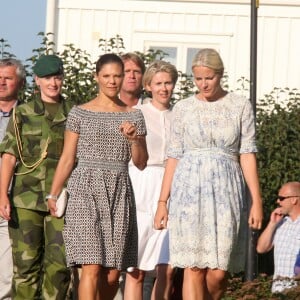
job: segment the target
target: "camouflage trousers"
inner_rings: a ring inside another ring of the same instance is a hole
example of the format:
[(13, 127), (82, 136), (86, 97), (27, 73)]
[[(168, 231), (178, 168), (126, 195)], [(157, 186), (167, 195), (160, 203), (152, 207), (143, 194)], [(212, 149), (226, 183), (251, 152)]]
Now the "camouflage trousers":
[(17, 300), (49, 299), (62, 300), (66, 300), (70, 283), (70, 270), (66, 267), (65, 250), (62, 234), (64, 219), (53, 217), (46, 212), (36, 211), (19, 208), (14, 208), (12, 212), (12, 218), (9, 222), (9, 233), (12, 245), (13, 261), (14, 268), (13, 272), (12, 299)]

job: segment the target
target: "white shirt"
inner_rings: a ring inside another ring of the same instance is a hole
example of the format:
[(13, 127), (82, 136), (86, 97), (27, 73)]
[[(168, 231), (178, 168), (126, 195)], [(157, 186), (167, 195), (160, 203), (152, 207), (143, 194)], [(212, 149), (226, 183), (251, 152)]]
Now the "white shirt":
[(171, 119), (172, 111), (169, 109), (163, 111), (159, 110), (153, 106), (151, 102), (146, 104), (145, 104), (138, 107), (142, 112), (144, 116), (146, 125), (147, 132), (146, 139), (147, 147), (149, 158), (147, 162), (147, 166), (156, 165), (164, 165), (166, 160), (166, 149), (168, 145), (170, 133)]

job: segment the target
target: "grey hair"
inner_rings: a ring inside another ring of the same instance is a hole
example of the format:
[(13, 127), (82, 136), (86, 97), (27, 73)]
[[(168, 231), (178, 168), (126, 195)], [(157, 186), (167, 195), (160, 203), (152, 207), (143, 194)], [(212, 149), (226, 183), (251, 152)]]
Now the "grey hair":
[(20, 82), (25, 82), (26, 78), (26, 71), (23, 65), (19, 60), (12, 58), (3, 58), (5, 59), (0, 59), (0, 67), (3, 67), (12, 66), (16, 67), (16, 73), (18, 77)]

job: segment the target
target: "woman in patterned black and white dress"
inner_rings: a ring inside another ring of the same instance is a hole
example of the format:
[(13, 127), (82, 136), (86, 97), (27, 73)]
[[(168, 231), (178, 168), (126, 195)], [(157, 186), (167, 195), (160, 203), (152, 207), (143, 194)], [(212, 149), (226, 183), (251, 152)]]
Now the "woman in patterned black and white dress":
[[(122, 61), (116, 54), (105, 54), (97, 61), (95, 78), (99, 88), (99, 95), (87, 103), (73, 108), (70, 113), (66, 125), (64, 149), (55, 174), (50, 194), (55, 196), (60, 193), (64, 182), (70, 176), (68, 183), (69, 199), (65, 219), (64, 237), (66, 246), (67, 262), (69, 266), (82, 265), (82, 272), (79, 285), (79, 299), (113, 299), (117, 291), (120, 271), (137, 264), (137, 231), (135, 203), (131, 184), (128, 172), (128, 163), (131, 158), (136, 167), (144, 170), (148, 157), (145, 139), (146, 131), (144, 119), (141, 111), (129, 107), (122, 103), (118, 97), (123, 78), (124, 68)], [(55, 215), (55, 203), (53, 199), (48, 201), (51, 213)], [(75, 159), (79, 160), (73, 171)]]

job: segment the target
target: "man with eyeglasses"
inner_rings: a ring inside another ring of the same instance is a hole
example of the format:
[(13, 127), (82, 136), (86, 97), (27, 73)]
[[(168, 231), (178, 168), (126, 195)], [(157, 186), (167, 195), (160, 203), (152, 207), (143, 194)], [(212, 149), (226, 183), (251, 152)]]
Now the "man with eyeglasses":
[(277, 198), (277, 203), (279, 206), (271, 214), (269, 223), (258, 239), (257, 248), (257, 253), (264, 253), (270, 251), (274, 246), (274, 271), (272, 289), (272, 293), (280, 293), (286, 289), (296, 286), (298, 284), (292, 279), (296, 275), (294, 272), (294, 268), (297, 257), (300, 250), (300, 182), (288, 182), (281, 187)]

